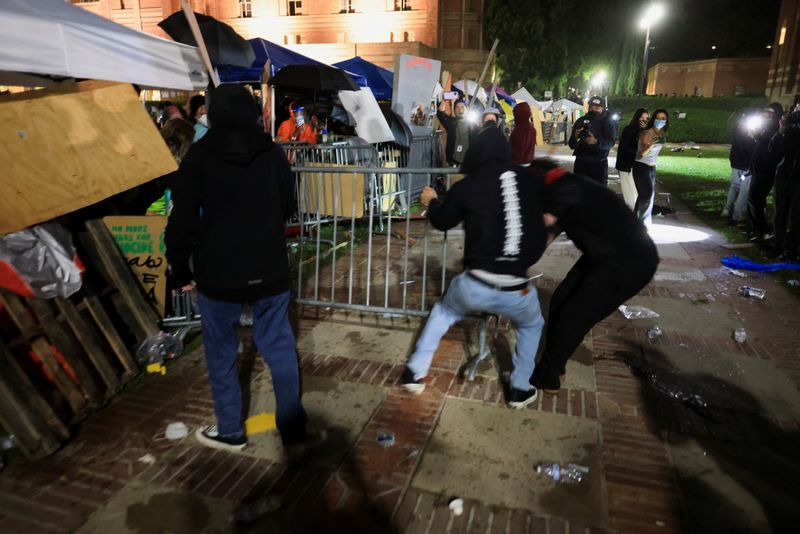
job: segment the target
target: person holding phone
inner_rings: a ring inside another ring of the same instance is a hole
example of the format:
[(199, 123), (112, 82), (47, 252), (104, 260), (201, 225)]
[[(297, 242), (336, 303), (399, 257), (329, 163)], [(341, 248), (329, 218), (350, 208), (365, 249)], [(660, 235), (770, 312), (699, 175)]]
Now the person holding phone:
[(658, 109), (652, 115), (645, 129), (639, 134), (637, 154), (632, 167), (633, 176), (638, 195), (635, 203), (634, 212), (639, 220), (649, 226), (652, 222), (652, 214), (655, 191), (656, 171), (656, 164), (658, 156), (665, 143), (669, 124), (668, 113), (665, 109)]
[(617, 130), (615, 122), (606, 111), (601, 98), (596, 96), (590, 99), (588, 112), (585, 116), (578, 119), (573, 126), (572, 133), (568, 143), (570, 148), (574, 150), (575, 160), (573, 172), (587, 177), (603, 185), (607, 185), (608, 177), (608, 155), (615, 142)]
[(637, 155), (638, 149), (638, 138), (641, 131), (647, 128), (650, 116), (648, 110), (644, 108), (639, 108), (634, 113), (629, 124), (623, 130), (620, 136), (615, 167), (619, 172), (622, 195), (626, 205), (633, 211), (635, 207), (636, 199), (638, 195), (632, 174), (632, 167)]

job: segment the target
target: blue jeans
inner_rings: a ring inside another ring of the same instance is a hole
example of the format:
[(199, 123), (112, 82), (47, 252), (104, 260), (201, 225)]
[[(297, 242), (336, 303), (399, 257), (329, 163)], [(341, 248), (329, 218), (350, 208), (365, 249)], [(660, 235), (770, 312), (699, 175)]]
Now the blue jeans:
[(731, 180), (726, 203), (726, 208), (731, 214), (733, 220), (738, 222), (747, 220), (747, 200), (749, 192), (751, 175), (749, 171), (740, 169), (732, 168), (731, 176)]
[[(303, 438), (305, 434), (306, 415), (301, 402), (299, 368), (295, 345), (295, 340), (288, 318), (289, 291), (271, 297), (250, 302), (253, 318), (253, 338), (256, 346), (271, 371), (276, 401), (276, 423), (284, 443), (290, 443)], [(218, 301), (199, 293), (198, 302), (202, 320), (203, 341), (219, 434), (223, 436), (241, 436), (244, 432), (242, 395), (236, 362), (238, 353), (239, 339), (236, 328), (244, 303)]]
[(511, 375), (511, 386), (516, 389), (526, 391), (530, 388), (529, 380), (534, 369), (536, 355), (544, 323), (536, 289), (530, 285), (526, 295), (521, 291), (506, 292), (495, 290), (463, 273), (454, 278), (442, 300), (434, 306), (407, 365), (417, 379), (424, 377), (428, 372), (436, 349), (442, 337), (452, 325), (471, 312), (482, 311), (505, 316), (511, 319), (516, 329), (516, 346), (513, 357), (514, 370)]

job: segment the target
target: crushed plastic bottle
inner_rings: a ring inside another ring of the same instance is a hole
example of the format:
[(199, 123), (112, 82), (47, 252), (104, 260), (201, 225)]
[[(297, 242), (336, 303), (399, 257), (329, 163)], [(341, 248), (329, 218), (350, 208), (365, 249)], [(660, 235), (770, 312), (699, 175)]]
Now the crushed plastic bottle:
[(663, 330), (657, 325), (647, 330), (647, 335), (649, 339), (653, 340), (663, 335)]
[(791, 279), (787, 281), (787, 283), (788, 285), (794, 287), (800, 286), (800, 280), (795, 279)]
[(543, 474), (555, 481), (570, 484), (577, 484), (581, 482), (589, 472), (589, 467), (569, 463), (563, 464), (555, 462), (549, 462), (547, 463), (542, 463), (536, 466), (536, 470), (537, 474)]
[(382, 429), (377, 432), (376, 442), (383, 447), (386, 448), (393, 446), (395, 444), (396, 438), (394, 433), (386, 429)]
[(253, 318), (252, 309), (248, 306), (244, 306), (239, 319), (239, 325), (243, 327), (252, 327), (254, 323)]
[(744, 343), (747, 339), (747, 334), (745, 329), (743, 328), (738, 328), (734, 330), (733, 336), (736, 342), (739, 343)]
[(4, 436), (0, 437), (0, 451), (4, 451), (12, 449), (16, 446), (16, 441), (14, 435)]
[(183, 345), (182, 336), (176, 335), (162, 331), (149, 337), (141, 344), (136, 353), (137, 360), (141, 365), (161, 363), (166, 360), (174, 359), (182, 353), (183, 349)]
[(618, 309), (623, 314), (626, 319), (637, 319), (658, 318), (659, 314), (651, 309), (641, 306), (634, 305), (632, 306), (620, 305)]
[(766, 290), (749, 286), (742, 286), (738, 288), (738, 292), (741, 296), (755, 298), (760, 300), (764, 300), (766, 295)]

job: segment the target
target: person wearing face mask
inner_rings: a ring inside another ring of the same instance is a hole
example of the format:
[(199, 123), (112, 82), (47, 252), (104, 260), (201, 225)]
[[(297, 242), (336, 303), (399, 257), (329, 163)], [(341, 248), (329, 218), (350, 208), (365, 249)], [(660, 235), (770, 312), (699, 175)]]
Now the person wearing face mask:
[(206, 105), (201, 105), (198, 109), (195, 116), (195, 122), (194, 127), (195, 133), (194, 137), (193, 142), (197, 142), (199, 140), (208, 132), (209, 126), (207, 118)]
[(281, 122), (276, 133), (275, 138), (275, 142), (285, 142), (289, 141), (295, 128), (295, 113), (303, 109), (302, 106), (294, 110), (294, 101), (288, 106), (289, 118)]
[(474, 134), (476, 129), (474, 125), (470, 124), (466, 117), (466, 104), (464, 100), (457, 100), (454, 106), (455, 116), (448, 115), (444, 111), (444, 100), (440, 105), (437, 115), (439, 121), (445, 130), (447, 135), (445, 150), (446, 159), (448, 164), (452, 166), (459, 167), (463, 162), (470, 144), (470, 140)]
[(638, 139), (640, 132), (646, 128), (650, 118), (648, 111), (644, 108), (639, 108), (634, 113), (629, 124), (623, 130), (620, 136), (615, 167), (619, 172), (622, 194), (625, 204), (633, 211), (635, 207), (637, 195), (637, 191), (632, 174), (632, 167), (637, 155), (638, 145)]
[(589, 99), (589, 109), (587, 114), (577, 120), (573, 126), (571, 135), (568, 143), (570, 148), (574, 150), (575, 162), (573, 172), (587, 177), (603, 185), (607, 185), (608, 175), (608, 155), (615, 142), (616, 136), (616, 123), (605, 110), (602, 99), (596, 96)]
[(298, 111), (295, 115), (295, 129), (291, 136), (291, 140), (295, 142), (304, 142), (313, 145), (317, 143), (317, 137), (315, 129), (311, 125), (306, 123), (306, 116), (305, 111)]
[(668, 128), (668, 112), (663, 109), (658, 109), (652, 115), (646, 129), (639, 134), (637, 154), (632, 166), (633, 176), (637, 191), (637, 196), (634, 211), (638, 219), (646, 225), (650, 225), (652, 221), (652, 211), (655, 192), (656, 170), (656, 164), (658, 156), (666, 141), (666, 136)]
[(484, 109), (483, 114), (483, 120), (481, 130), (487, 127), (499, 127), (499, 121), (500, 111), (496, 108), (491, 106)]

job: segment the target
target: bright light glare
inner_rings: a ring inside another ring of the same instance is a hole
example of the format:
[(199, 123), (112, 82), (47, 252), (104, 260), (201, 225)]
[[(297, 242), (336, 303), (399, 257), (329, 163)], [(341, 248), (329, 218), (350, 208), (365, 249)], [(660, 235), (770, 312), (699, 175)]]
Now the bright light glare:
[(660, 19), (665, 15), (665, 10), (663, 5), (659, 4), (652, 4), (647, 10), (644, 14), (639, 24), (642, 29), (647, 29)]
[(606, 74), (604, 71), (600, 71), (593, 76), (591, 80), (591, 83), (593, 87), (599, 87), (605, 82), (606, 78)]
[(473, 123), (477, 123), (480, 117), (480, 114), (475, 110), (470, 110), (467, 114), (467, 120)]
[(703, 231), (687, 227), (658, 224), (654, 223), (648, 227), (648, 231), (651, 238), (657, 244), (662, 244), (683, 243), (701, 241), (706, 239), (711, 236)]
[(764, 123), (764, 118), (758, 114), (748, 116), (745, 120), (745, 128), (750, 131), (754, 132), (756, 131), (760, 131)]

